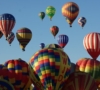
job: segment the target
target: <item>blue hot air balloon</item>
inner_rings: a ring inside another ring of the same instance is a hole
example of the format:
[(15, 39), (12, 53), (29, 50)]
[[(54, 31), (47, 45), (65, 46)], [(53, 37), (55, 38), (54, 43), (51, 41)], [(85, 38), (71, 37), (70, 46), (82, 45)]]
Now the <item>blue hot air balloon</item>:
[(45, 44), (44, 43), (40, 43), (40, 47), (42, 50), (45, 46)]

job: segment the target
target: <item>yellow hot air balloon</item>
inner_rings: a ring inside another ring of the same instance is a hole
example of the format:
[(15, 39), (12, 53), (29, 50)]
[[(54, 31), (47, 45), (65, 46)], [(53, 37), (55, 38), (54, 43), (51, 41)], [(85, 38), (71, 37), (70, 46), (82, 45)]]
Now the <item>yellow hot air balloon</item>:
[(18, 30), (17, 31), (16, 36), (18, 41), (19, 41), (20, 47), (24, 52), (25, 50), (26, 45), (30, 42), (30, 41), (32, 37), (32, 33), (30, 29), (26, 28), (22, 28)]
[(66, 16), (66, 20), (70, 26), (71, 28), (72, 26), (73, 21), (77, 18), (77, 17), (79, 13), (79, 8), (77, 4), (73, 2), (67, 2), (69, 3), (64, 4), (62, 8), (62, 13), (65, 18)]

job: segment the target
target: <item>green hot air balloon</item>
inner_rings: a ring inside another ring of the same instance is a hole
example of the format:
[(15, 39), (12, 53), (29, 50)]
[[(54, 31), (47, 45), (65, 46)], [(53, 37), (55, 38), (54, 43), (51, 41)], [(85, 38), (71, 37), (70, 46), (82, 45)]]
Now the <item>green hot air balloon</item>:
[(39, 15), (39, 17), (43, 20), (45, 16), (45, 12), (40, 12)]
[(46, 9), (46, 13), (50, 19), (51, 20), (53, 19), (51, 18), (55, 15), (56, 9), (52, 6), (48, 6)]

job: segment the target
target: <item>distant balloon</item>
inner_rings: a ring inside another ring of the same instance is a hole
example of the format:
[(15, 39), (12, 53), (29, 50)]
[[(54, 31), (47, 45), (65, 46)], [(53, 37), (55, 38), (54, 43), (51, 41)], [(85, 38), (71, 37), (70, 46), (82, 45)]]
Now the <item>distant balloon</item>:
[(66, 46), (69, 40), (68, 36), (63, 34), (61, 35), (59, 35), (57, 40), (60, 47), (63, 48)]
[(48, 6), (46, 9), (46, 13), (50, 19), (51, 21), (54, 15), (55, 15), (56, 9), (52, 6)]
[(42, 50), (45, 46), (45, 44), (44, 43), (40, 43), (40, 47)]
[(25, 48), (30, 41), (32, 37), (32, 33), (31, 30), (25, 27), (23, 28), (22, 28), (18, 30), (17, 31), (16, 36), (18, 41), (19, 41), (21, 49), (24, 51), (25, 51)]
[(62, 13), (64, 17), (65, 17), (70, 26), (71, 28), (72, 26), (72, 24), (77, 17), (79, 13), (79, 8), (77, 4), (73, 2), (67, 2), (69, 3), (64, 4), (62, 8)]
[(74, 72), (75, 72), (76, 64), (75, 64), (71, 62), (71, 69), (70, 74)]
[(9, 36), (8, 34), (7, 40), (10, 45), (11, 45), (11, 44), (13, 41), (15, 37), (15, 35), (12, 31)]
[(54, 37), (58, 34), (59, 30), (58, 26), (52, 26), (50, 29), (51, 32)]
[(6, 38), (7, 41), (7, 38), (10, 33), (14, 27), (15, 25), (15, 19), (13, 15), (6, 13), (4, 15), (3, 13), (0, 17), (0, 29), (3, 34)]
[(100, 34), (95, 32), (93, 32), (88, 34), (84, 37), (83, 41), (83, 45), (84, 47), (92, 58), (95, 59), (99, 56), (100, 52)]
[(87, 21), (85, 17), (80, 17), (78, 20), (78, 24), (83, 28)]
[(45, 16), (45, 12), (40, 12), (39, 15), (39, 17), (43, 20)]
[(0, 30), (0, 38), (2, 38), (3, 34)]

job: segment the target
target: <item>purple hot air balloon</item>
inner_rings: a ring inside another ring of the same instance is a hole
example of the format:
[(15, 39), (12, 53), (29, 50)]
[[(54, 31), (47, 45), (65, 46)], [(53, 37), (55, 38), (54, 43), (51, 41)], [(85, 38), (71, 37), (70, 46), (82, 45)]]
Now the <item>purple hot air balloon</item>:
[(40, 47), (42, 50), (45, 46), (45, 44), (44, 43), (40, 43)]
[(10, 45), (11, 45), (11, 44), (13, 41), (15, 37), (15, 34), (12, 32), (8, 35), (7, 40)]
[(63, 34), (61, 35), (59, 35), (57, 40), (60, 47), (64, 48), (68, 42), (69, 40), (68, 36)]

